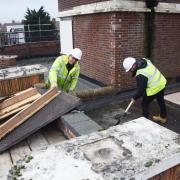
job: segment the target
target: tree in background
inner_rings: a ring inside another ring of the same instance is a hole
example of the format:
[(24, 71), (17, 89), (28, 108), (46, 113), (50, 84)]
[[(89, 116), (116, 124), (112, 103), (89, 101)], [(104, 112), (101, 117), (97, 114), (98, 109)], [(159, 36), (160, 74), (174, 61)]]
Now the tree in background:
[(26, 42), (46, 41), (51, 41), (56, 39), (56, 33), (54, 24), (48, 12), (45, 11), (43, 6), (42, 5), (38, 11), (34, 10), (30, 10), (28, 7), (26, 14), (25, 15), (25, 19), (22, 21), (25, 26), (25, 34)]

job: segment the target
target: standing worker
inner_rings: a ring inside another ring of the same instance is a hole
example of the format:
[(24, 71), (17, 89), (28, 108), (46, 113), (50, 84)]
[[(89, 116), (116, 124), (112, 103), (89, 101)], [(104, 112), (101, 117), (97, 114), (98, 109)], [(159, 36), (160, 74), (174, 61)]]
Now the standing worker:
[(164, 100), (164, 93), (166, 85), (166, 81), (167, 82), (165, 78), (158, 69), (154, 66), (150, 60), (144, 58), (139, 60), (136, 59), (132, 57), (129, 57), (123, 60), (123, 66), (126, 72), (131, 72), (133, 77), (136, 76), (137, 86), (137, 90), (132, 99), (135, 102), (138, 98), (143, 97), (142, 103), (142, 107), (143, 115), (144, 117), (148, 118), (149, 114), (149, 104), (154, 100), (152, 99), (156, 99), (160, 108), (160, 115), (156, 116), (153, 116), (153, 120), (159, 122), (164, 123), (167, 121), (166, 116), (166, 108)]
[(66, 92), (73, 92), (77, 85), (78, 79), (80, 72), (80, 66), (78, 62), (80, 60), (81, 60), (82, 55), (82, 51), (78, 48), (76, 48), (71, 51), (70, 55), (64, 55), (57, 57), (52, 66), (49, 72), (48, 84), (51, 88), (53, 87), (57, 87), (61, 90), (62, 90)]

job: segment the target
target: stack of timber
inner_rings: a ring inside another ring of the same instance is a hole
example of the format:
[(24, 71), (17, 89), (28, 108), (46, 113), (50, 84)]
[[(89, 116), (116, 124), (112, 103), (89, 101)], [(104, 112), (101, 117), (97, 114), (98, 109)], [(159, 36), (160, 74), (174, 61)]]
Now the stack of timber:
[(32, 102), (39, 98), (41, 95), (37, 90), (36, 88), (30, 88), (28, 89), (23, 91), (16, 94), (10, 98), (9, 98), (5, 100), (0, 103), (0, 120), (1, 120), (10, 116), (24, 109), (29, 106)]
[(3, 69), (0, 70), (0, 95), (1, 97), (11, 95), (15, 93), (29, 88), (33, 86), (34, 84), (44, 82), (44, 73), (46, 73), (48, 71), (46, 67), (42, 65), (38, 64), (34, 65), (24, 66), (19, 67), (15, 67)]
[(0, 119), (2, 119), (11, 115), (17, 112), (14, 116), (4, 122), (0, 125), (0, 140), (5, 136), (23, 123), (34, 114), (42, 108), (57, 96), (60, 92), (58, 92), (57, 88), (53, 88), (48, 91), (45, 94), (41, 95), (35, 88), (31, 88), (19, 93), (8, 99), (4, 101), (0, 104)]
[[(69, 112), (81, 104), (81, 102), (79, 98), (70, 94), (63, 92), (58, 93), (56, 89), (52, 89), (44, 93), (39, 99), (38, 99), (31, 104), (27, 109), (27, 112), (26, 109), (25, 109), (14, 116), (14, 121), (11, 119), (6, 123), (2, 126), (1, 124), (0, 129), (0, 153), (8, 149), (14, 145), (29, 137), (32, 133), (33, 134), (43, 127), (47, 125), (61, 117), (63, 115)], [(31, 112), (35, 113), (32, 115)], [(17, 128), (15, 126), (18, 124)], [(35, 111), (38, 110), (38, 112)], [(32, 116), (30, 116), (31, 113)], [(18, 123), (23, 123), (21, 124)]]

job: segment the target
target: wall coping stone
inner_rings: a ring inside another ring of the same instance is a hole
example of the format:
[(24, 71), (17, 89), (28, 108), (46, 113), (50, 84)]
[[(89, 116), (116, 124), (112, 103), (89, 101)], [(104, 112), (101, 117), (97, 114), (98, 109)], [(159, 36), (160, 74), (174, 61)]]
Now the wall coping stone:
[[(145, 2), (129, 0), (114, 0), (110, 1), (100, 2), (77, 6), (72, 8), (72, 9), (59, 12), (59, 13), (58, 17), (61, 18), (75, 16), (79, 15), (92, 14), (98, 13), (113, 12), (150, 12), (150, 9), (146, 8), (146, 6)], [(158, 4), (159, 5), (155, 8), (155, 12), (160, 13), (180, 13), (180, 4), (174, 3), (164, 3), (162, 2)]]

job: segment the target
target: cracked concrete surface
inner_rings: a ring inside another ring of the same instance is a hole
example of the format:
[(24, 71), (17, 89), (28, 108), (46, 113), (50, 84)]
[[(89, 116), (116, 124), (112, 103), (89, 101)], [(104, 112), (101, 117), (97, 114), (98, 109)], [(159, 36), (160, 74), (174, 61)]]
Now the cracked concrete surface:
[[(29, 179), (60, 180), (58, 179), (69, 180), (79, 180), (83, 179), (94, 180), (110, 180), (115, 179), (119, 180), (124, 179), (128, 180), (133, 179), (147, 179), (180, 163), (180, 153), (179, 134), (173, 132), (145, 118), (138, 118), (138, 119), (130, 121), (121, 125), (112, 127), (104, 131), (98, 132), (83, 136), (51, 146), (47, 149), (32, 153), (33, 158), (30, 162), (25, 164), (26, 168), (21, 171), (22, 176), (19, 178)], [(23, 165), (23, 160), (17, 163)]]

